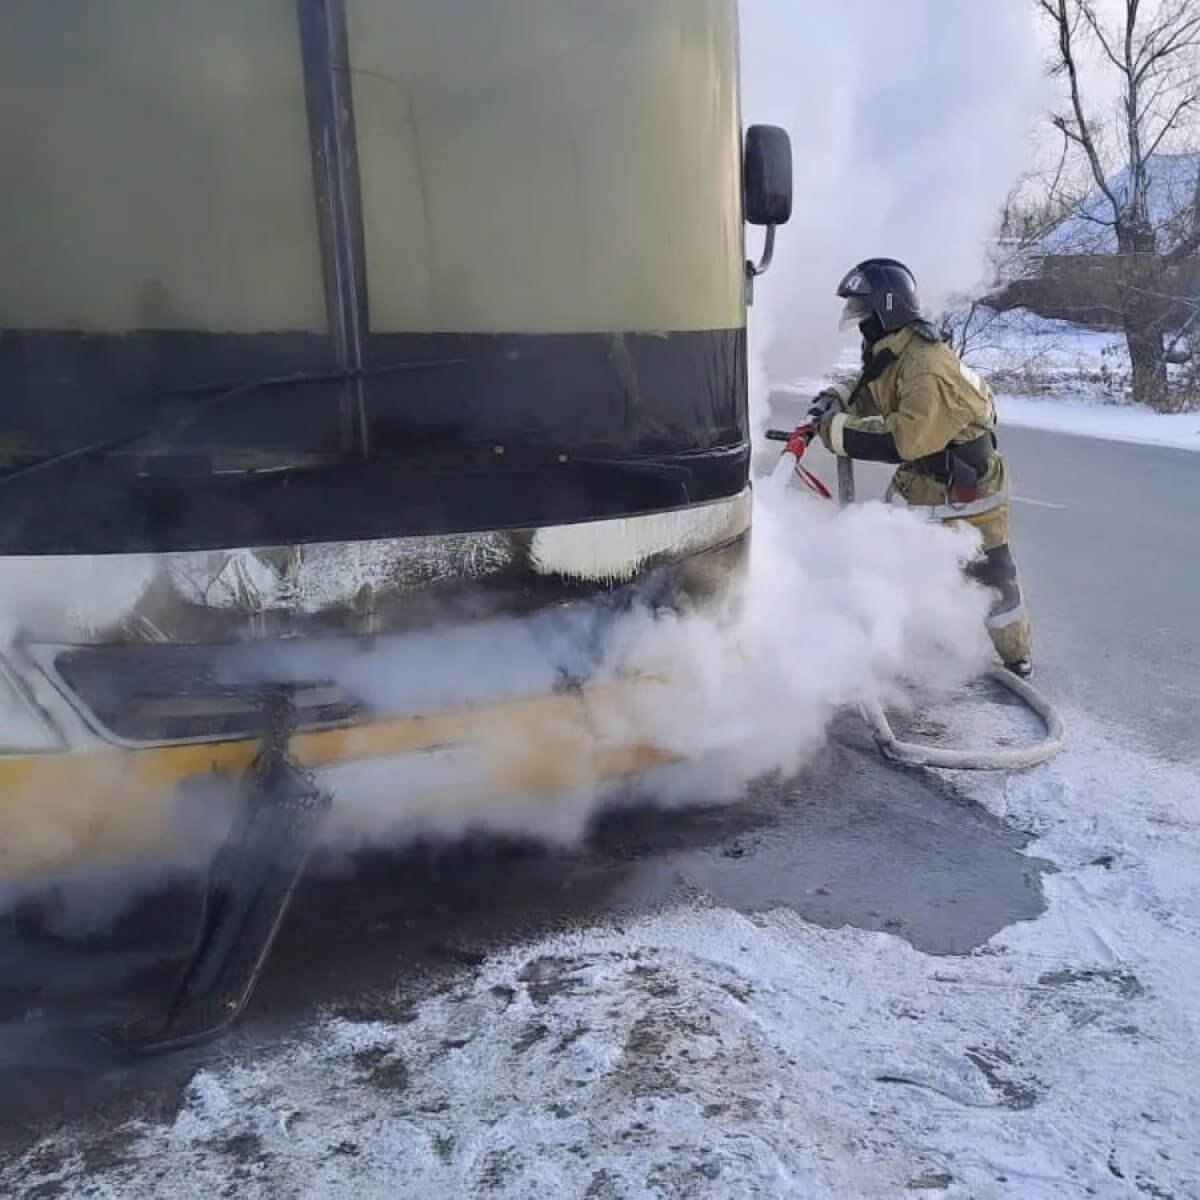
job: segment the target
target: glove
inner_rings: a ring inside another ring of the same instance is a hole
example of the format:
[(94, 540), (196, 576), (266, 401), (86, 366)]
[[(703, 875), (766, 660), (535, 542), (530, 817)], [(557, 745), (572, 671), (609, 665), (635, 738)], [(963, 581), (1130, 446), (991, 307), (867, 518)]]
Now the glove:
[(823, 390), (816, 396), (808, 414), (807, 420), (816, 429), (820, 429), (823, 421), (828, 415), (845, 410), (849, 397), (849, 389), (836, 385)]

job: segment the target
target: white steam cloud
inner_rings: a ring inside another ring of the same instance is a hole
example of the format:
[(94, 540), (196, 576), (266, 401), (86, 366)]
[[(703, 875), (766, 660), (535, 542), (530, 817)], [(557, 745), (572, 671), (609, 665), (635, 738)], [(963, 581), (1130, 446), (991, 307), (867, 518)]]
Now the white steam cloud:
[[(404, 845), (420, 837), (457, 839), (467, 833), (493, 833), (563, 844), (578, 842), (598, 809), (631, 799), (663, 807), (734, 802), (748, 781), (776, 770), (792, 775), (820, 747), (835, 713), (872, 696), (896, 703), (953, 688), (978, 672), (990, 651), (983, 628), (988, 598), (961, 573), (978, 546), (974, 532), (931, 526), (910, 513), (873, 502), (847, 511), (780, 485), (787, 478), (777, 474), (759, 487), (748, 581), (736, 613), (681, 615), (635, 610), (610, 632), (609, 653), (588, 686), (646, 679), (592, 707), (587, 720), (546, 708), (536, 734), (571, 761), (550, 760), (545, 768), (562, 781), (552, 792), (493, 794), (512, 774), (528, 772), (529, 729), (427, 753), (352, 762), (318, 772), (335, 797), (321, 840), (327, 853)], [(553, 646), (513, 628), (507, 639), (466, 628), (456, 654), (420, 637), (401, 655), (313, 649), (311, 660), (291, 669), (313, 667), (351, 683), (384, 710), (413, 708), (416, 685), (433, 711), (460, 709), (485, 675), (488, 691), (499, 697), (545, 694), (553, 684), (554, 664), (586, 657), (579, 630)], [(62, 934), (100, 931), (139, 897), (177, 874), (193, 875), (209, 861), (232, 821), (235, 780), (214, 778), (175, 806), (173, 852), (132, 872), (127, 864), (94, 864), (60, 879), (59, 907), (46, 918)], [(604, 785), (591, 773), (596, 742), (614, 747), (651, 746), (678, 764), (655, 769), (637, 780)], [(53, 805), (43, 823), (15, 831), (27, 842), (71, 835), (56, 826)], [(21, 899), (26, 887), (0, 882), (0, 911)]]
[(838, 347), (836, 284), (853, 263), (873, 255), (897, 257), (912, 267), (929, 310), (984, 280), (986, 246), (1004, 198), (1033, 153), (1029, 133), (1047, 99), (1032, 5), (1016, 0), (835, 0), (742, 0), (743, 109), (745, 122), (780, 124), (789, 130), (794, 148), (796, 194), (793, 220), (780, 233), (776, 264), (758, 283), (756, 318), (774, 382), (829, 370)]
[(659, 618), (627, 631), (633, 641), (623, 660), (646, 672), (678, 675), (682, 681), (636, 709), (636, 726), (657, 743), (689, 759), (715, 753), (743, 781), (771, 770), (795, 771), (824, 740), (828, 724), (838, 710), (873, 697), (899, 703), (910, 693), (954, 688), (979, 671), (989, 654), (983, 623), (988, 604), (983, 593), (965, 581), (961, 569), (978, 550), (974, 532), (930, 526), (908, 513), (873, 502), (841, 513), (825, 502), (765, 489), (756, 512), (750, 575), (740, 615), (728, 625), (699, 617)]

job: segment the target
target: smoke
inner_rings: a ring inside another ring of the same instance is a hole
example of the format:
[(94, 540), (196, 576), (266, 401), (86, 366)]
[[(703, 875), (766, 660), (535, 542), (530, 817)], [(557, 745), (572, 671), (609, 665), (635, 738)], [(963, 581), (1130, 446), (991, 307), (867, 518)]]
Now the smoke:
[(48, 611), (86, 636), (120, 621), (137, 603), (154, 579), (156, 567), (152, 556), (133, 554), (109, 556), (35, 557), (0, 555), (0, 645), (7, 644), (19, 633), (36, 630)]
[(856, 261), (875, 255), (900, 258), (914, 270), (927, 311), (937, 311), (947, 299), (985, 282), (986, 248), (1005, 197), (1033, 152), (1029, 132), (1046, 104), (1033, 6), (1011, 0), (906, 0), (904, 4), (862, 0), (741, 0), (744, 121), (787, 127), (793, 141), (796, 193), (793, 220), (780, 231), (775, 265), (757, 284), (755, 318), (772, 380), (783, 381), (828, 371), (839, 349), (837, 282)]
[(822, 744), (834, 713), (872, 697), (903, 704), (910, 695), (954, 688), (978, 672), (990, 652), (983, 630), (987, 604), (982, 592), (965, 581), (961, 569), (979, 548), (975, 533), (930, 526), (908, 513), (875, 502), (842, 512), (819, 500), (763, 486), (757, 506), (749, 577), (739, 613), (730, 621), (692, 616), (649, 618), (625, 631), (628, 643), (620, 662), (641, 672), (680, 680), (635, 708), (634, 726), (662, 746), (691, 760), (715, 754), (742, 782), (773, 769), (793, 773)]

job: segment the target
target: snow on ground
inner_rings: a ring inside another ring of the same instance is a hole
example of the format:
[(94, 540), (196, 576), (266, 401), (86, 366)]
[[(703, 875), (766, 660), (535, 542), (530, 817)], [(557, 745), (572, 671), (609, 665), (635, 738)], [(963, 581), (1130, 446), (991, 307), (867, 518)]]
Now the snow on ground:
[(967, 353), (968, 362), (993, 380), (998, 391), (997, 410), (1002, 423), (1116, 441), (1200, 450), (1200, 413), (1164, 414), (1123, 401), (1129, 373), (1128, 353), (1121, 334), (1087, 329), (1062, 321), (1041, 319), (1023, 311), (1000, 315), (979, 334), (979, 345)]
[[(49, 1138), (10, 1166), (10, 1180), (65, 1196), (191, 1195), (379, 1197), (948, 1197), (1198, 1196), (1200, 1081), (1194, 1066), (1200, 998), (1200, 779), (1186, 767), (1151, 760), (1074, 714), (1072, 751), (1057, 763), (1022, 776), (955, 777), (958, 789), (1038, 836), (1028, 853), (1052, 860), (1048, 911), (1037, 921), (1008, 928), (968, 957), (931, 958), (889, 934), (817, 929), (785, 910), (746, 917), (706, 899), (620, 927), (591, 928), (498, 954), (450, 989), (408, 1009), (404, 998), (360, 1021), (325, 1019), (281, 1048), (213, 1067), (193, 1077), (182, 1111), (169, 1123), (137, 1122), (110, 1133)], [(926, 716), (927, 727), (958, 738), (1016, 737), (1021, 723), (1012, 709), (963, 704)]]
[(997, 314), (984, 309), (978, 325), (968, 336), (965, 357), (975, 368), (986, 374), (992, 372), (1008, 375), (1024, 371), (1044, 390), (1075, 392), (1084, 386), (1115, 391), (1129, 373), (1128, 356), (1124, 337), (1118, 332), (1095, 330), (1065, 321), (1043, 318), (1022, 309)]
[(1161, 414), (1140, 406), (1102, 404), (1087, 400), (1001, 394), (996, 397), (997, 414), (1002, 425), (1012, 425), (1121, 442), (1170, 447), (1200, 452), (1200, 413)]

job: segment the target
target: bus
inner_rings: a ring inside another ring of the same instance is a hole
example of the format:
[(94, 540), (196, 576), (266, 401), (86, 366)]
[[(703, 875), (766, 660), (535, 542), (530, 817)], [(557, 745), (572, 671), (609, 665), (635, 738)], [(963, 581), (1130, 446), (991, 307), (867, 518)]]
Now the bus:
[[(477, 812), (640, 775), (670, 757), (619, 717), (630, 680), (596, 679), (610, 629), (634, 605), (687, 608), (723, 595), (744, 559), (751, 522), (746, 315), (754, 280), (791, 208), (791, 154), (782, 129), (741, 125), (737, 0), (41, 0), (6, 7), (0, 50), (0, 134), (6, 166), (0, 221), (0, 881), (5, 896), (49, 894), (79, 878), (135, 876), (163, 864), (209, 873), (204, 924), (163, 1041), (211, 1029), (243, 1004), (310, 847), (325, 837), (429, 826), (466, 804)], [(764, 260), (747, 263), (746, 225), (767, 227)]]

